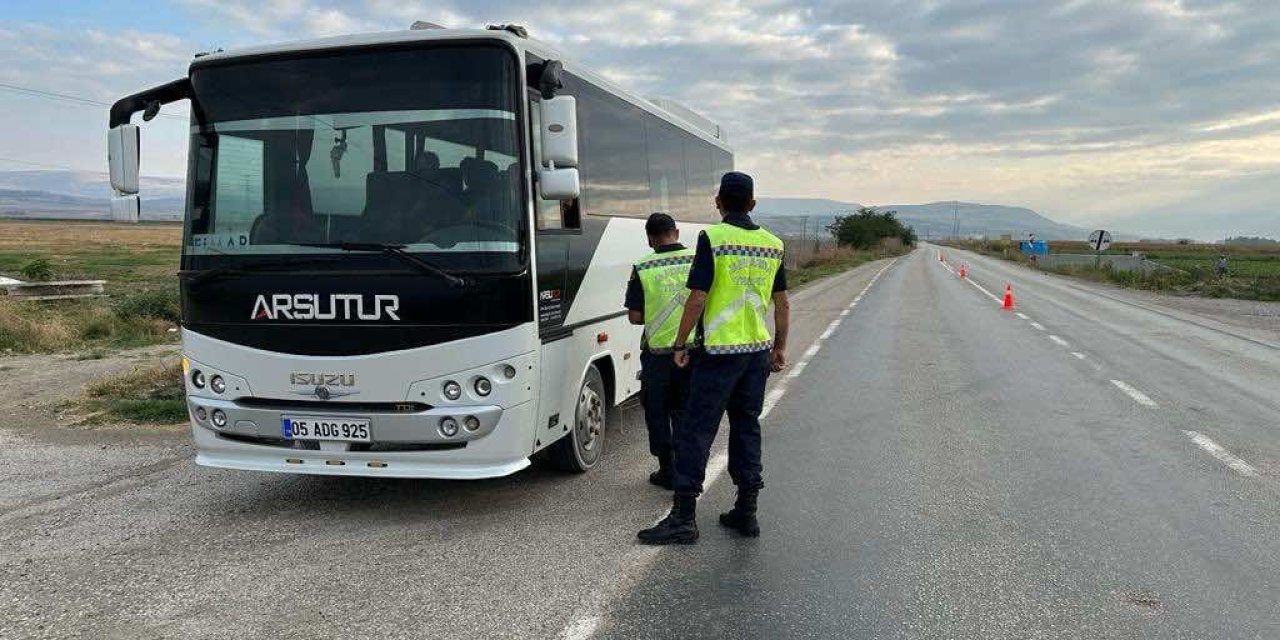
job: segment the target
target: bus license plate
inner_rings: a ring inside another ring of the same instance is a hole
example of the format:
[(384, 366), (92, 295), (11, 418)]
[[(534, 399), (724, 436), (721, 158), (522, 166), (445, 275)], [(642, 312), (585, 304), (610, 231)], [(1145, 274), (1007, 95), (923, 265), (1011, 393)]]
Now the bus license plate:
[(371, 442), (369, 419), (314, 416), (284, 416), (282, 420), (282, 433), (285, 439), (294, 440), (323, 441)]

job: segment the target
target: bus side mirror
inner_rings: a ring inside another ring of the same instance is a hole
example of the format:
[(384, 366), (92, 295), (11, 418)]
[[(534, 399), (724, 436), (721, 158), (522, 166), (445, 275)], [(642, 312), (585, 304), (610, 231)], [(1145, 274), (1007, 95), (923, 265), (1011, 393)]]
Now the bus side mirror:
[(581, 191), (579, 172), (577, 168), (563, 168), (547, 169), (538, 170), (538, 188), (541, 199), (558, 201), (569, 200), (579, 197)]
[(555, 167), (576, 167), (578, 163), (578, 146), (576, 100), (573, 96), (566, 95), (543, 100), (541, 104), (541, 116), (542, 123), (541, 140), (542, 164)]
[(116, 222), (137, 223), (140, 219), (140, 197), (136, 194), (131, 195), (115, 196), (111, 199), (111, 212), (112, 220)]
[(139, 189), (139, 157), (140, 135), (138, 126), (131, 124), (121, 124), (109, 130), (108, 142), (109, 168), (111, 186), (119, 196), (137, 195)]

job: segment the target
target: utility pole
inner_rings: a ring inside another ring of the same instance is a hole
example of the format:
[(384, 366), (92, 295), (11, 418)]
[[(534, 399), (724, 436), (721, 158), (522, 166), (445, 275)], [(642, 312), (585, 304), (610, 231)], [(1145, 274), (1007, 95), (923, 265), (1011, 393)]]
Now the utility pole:
[(958, 201), (953, 201), (953, 222), (952, 237), (955, 241), (959, 239), (958, 232)]
[(801, 253), (807, 249), (807, 225), (809, 217), (810, 216), (806, 215), (802, 217), (802, 233), (800, 245), (801, 249)]

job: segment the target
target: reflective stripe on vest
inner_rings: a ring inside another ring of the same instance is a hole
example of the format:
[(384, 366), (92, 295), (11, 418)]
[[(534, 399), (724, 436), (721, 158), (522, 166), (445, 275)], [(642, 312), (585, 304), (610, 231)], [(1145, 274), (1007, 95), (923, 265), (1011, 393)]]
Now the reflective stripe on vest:
[(768, 312), (771, 305), (773, 284), (783, 259), (783, 244), (776, 236), (763, 229), (749, 230), (723, 223), (707, 228), (706, 233), (712, 249), (714, 261), (714, 281), (708, 295), (703, 317), (705, 350), (711, 354), (750, 353), (769, 349), (772, 345), (772, 337), (767, 322)]
[(678, 250), (651, 254), (636, 263), (635, 268), (644, 292), (644, 304), (645, 316), (644, 339), (648, 350), (653, 353), (669, 353), (674, 345), (684, 304), (688, 296), (687, 281), (694, 254), (691, 249)]

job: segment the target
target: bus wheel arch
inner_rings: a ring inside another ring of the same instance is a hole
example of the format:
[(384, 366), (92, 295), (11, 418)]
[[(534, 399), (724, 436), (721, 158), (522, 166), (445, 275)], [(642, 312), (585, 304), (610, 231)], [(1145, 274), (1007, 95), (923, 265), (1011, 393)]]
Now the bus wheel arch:
[(610, 405), (600, 361), (591, 362), (583, 376), (572, 410), (568, 432), (548, 448), (549, 458), (559, 470), (575, 473), (583, 473), (596, 466), (603, 457)]

